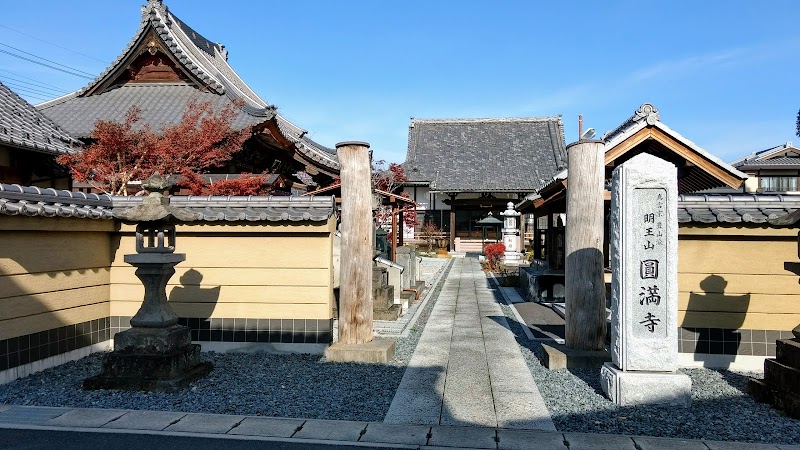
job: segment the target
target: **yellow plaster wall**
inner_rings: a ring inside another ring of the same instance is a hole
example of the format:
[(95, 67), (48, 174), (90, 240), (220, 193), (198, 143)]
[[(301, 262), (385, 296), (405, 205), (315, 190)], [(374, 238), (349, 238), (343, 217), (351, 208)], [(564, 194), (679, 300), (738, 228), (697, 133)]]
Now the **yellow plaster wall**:
[[(171, 278), (167, 288), (167, 294), (173, 308), (180, 317), (210, 318), (332, 319), (333, 295), (333, 234), (335, 221), (322, 224), (300, 223), (289, 225), (272, 225), (260, 223), (231, 223), (219, 222), (178, 226), (177, 231), (177, 252), (187, 254), (186, 260), (176, 266), (176, 274)], [(124, 262), (123, 255), (136, 252), (133, 227), (124, 226), (113, 238), (114, 255), (111, 267), (111, 315), (132, 316), (139, 309), (144, 293), (143, 286), (134, 273), (134, 268)]]
[(79, 323), (108, 316), (110, 309), (109, 297), (110, 291), (111, 235), (114, 225), (112, 221), (96, 221), (83, 219), (0, 216), (0, 340), (47, 330), (65, 325)]
[(719, 226), (713, 227), (681, 227), (679, 233), (679, 320), (682, 326), (704, 328), (791, 330), (800, 323), (800, 277), (784, 268), (784, 262), (798, 262), (796, 230), (763, 227)]

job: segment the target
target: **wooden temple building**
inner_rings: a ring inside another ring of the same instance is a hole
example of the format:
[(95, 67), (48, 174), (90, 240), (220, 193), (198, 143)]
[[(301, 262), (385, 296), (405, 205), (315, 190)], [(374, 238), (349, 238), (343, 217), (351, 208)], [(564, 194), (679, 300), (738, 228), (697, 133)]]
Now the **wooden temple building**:
[[(188, 102), (210, 102), (216, 110), (232, 102), (237, 103), (239, 112), (232, 125), (238, 129), (250, 128), (252, 135), (226, 166), (215, 168), (210, 175), (223, 176), (231, 174), (268, 172), (275, 175), (269, 179), (284, 184), (274, 186), (275, 194), (306, 191), (309, 181), (321, 185), (329, 185), (339, 174), (339, 164), (335, 151), (309, 139), (306, 131), (289, 121), (278, 113), (276, 107), (265, 102), (240, 78), (228, 63), (228, 50), (221, 44), (208, 40), (173, 14), (161, 0), (149, 0), (142, 10), (140, 27), (124, 50), (104, 72), (82, 89), (62, 97), (37, 105), (38, 110), (57, 123), (70, 135), (87, 143), (97, 120), (121, 122), (132, 106), (139, 106), (142, 120), (155, 130), (179, 122)], [(298, 175), (301, 171), (311, 176)]]
[[(471, 119), (412, 119), (409, 131), (407, 158), (403, 165), (408, 181), (404, 183), (404, 193), (419, 205), (417, 222), (421, 225), (427, 222), (433, 222), (449, 240), (449, 250), (459, 252), (481, 252), (484, 228), (477, 222), (491, 214), (498, 218), (508, 202), (517, 202), (548, 184), (554, 174), (567, 167), (563, 126), (560, 116), (537, 118)], [(499, 229), (488, 229), (490, 239), (499, 239)]]

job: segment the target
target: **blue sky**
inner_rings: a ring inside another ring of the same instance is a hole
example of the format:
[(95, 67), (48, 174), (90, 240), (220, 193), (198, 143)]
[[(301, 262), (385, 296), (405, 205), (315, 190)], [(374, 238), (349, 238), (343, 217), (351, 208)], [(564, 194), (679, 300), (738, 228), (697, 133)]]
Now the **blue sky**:
[[(578, 114), (583, 114), (585, 127), (595, 127), (600, 134), (619, 125), (646, 101), (660, 109), (663, 122), (707, 150), (728, 161), (793, 139), (799, 102), (797, 75), (800, 71), (800, 35), (795, 31), (800, 11), (799, 1), (582, 1), (389, 1), (165, 0), (171, 11), (207, 38), (227, 46), (230, 64), (263, 99), (277, 106), (283, 115), (309, 131), (311, 138), (331, 147), (338, 141), (359, 140), (370, 142), (377, 158), (395, 162), (404, 161), (410, 118), (529, 117), (563, 115), (567, 143), (577, 140)], [(11, 46), (96, 75), (125, 48), (139, 24), (141, 0), (97, 0), (69, 1), (43, 0), (23, 2), (4, 2), (0, 30), (0, 51)], [(0, 54), (0, 81), (31, 87), (8, 79), (43, 82), (71, 92), (88, 81)], [(85, 57), (26, 36), (19, 31), (95, 58)], [(28, 95), (32, 104), (41, 101)]]

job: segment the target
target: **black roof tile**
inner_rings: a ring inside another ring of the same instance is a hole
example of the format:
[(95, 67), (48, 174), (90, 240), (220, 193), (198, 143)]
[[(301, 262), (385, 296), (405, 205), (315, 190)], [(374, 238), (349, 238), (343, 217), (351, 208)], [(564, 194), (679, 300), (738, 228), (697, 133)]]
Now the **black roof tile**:
[(479, 119), (412, 119), (410, 128), (407, 158), (403, 165), (410, 182), (429, 182), (432, 191), (449, 192), (531, 192), (539, 190), (559, 171), (566, 167), (566, 155), (563, 128), (560, 116), (539, 118)]

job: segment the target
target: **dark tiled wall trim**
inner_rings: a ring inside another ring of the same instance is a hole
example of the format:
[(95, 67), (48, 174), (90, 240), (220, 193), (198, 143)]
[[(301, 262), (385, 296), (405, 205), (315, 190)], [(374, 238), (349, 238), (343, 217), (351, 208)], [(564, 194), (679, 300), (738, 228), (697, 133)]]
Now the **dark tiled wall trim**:
[[(295, 343), (330, 344), (332, 340), (332, 329), (333, 319), (262, 319), (240, 318), (213, 318), (209, 319), (191, 318), (180, 318), (179, 324), (190, 328), (192, 333), (192, 340), (203, 342), (240, 342), (263, 343)], [(130, 317), (124, 316), (111, 316), (111, 337), (118, 332), (130, 328)]]
[(0, 340), (0, 371), (12, 368), (106, 341), (110, 338), (109, 318), (105, 317), (77, 324), (63, 326), (58, 328), (4, 340)]
[(746, 355), (775, 357), (776, 349), (776, 340), (794, 338), (790, 331), (743, 329), (693, 328), (679, 328), (679, 352), (686, 353), (720, 354), (731, 355)]

